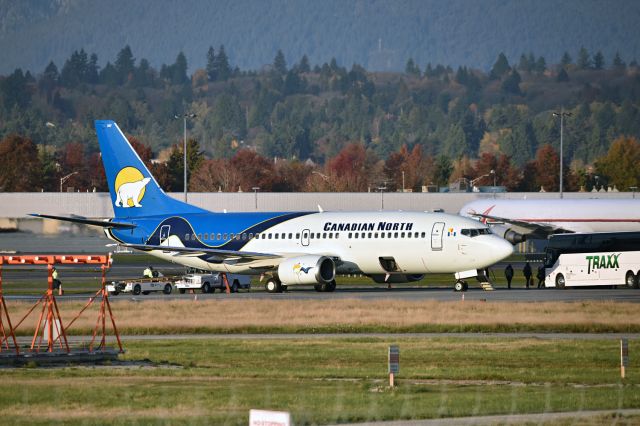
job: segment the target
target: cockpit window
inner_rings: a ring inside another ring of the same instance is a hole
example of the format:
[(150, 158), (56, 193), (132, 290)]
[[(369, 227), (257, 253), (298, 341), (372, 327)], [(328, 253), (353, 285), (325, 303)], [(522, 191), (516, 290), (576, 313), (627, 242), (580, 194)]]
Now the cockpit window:
[(481, 228), (477, 229), (462, 229), (460, 234), (471, 237), (475, 237), (481, 235), (486, 235), (491, 234), (491, 231), (487, 228)]

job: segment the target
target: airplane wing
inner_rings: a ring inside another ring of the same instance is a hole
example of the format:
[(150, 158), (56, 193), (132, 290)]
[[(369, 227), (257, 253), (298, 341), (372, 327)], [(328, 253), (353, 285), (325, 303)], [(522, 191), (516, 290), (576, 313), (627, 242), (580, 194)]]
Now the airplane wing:
[(484, 219), (485, 223), (492, 225), (489, 221), (499, 223), (506, 223), (529, 230), (533, 234), (544, 236), (546, 236), (557, 233), (569, 233), (573, 231), (564, 228), (543, 223), (519, 220), (478, 213), (470, 213), (470, 215), (479, 218)]
[(32, 214), (27, 215), (40, 218), (54, 219), (57, 220), (83, 224), (97, 226), (105, 228), (128, 229), (135, 228), (137, 225), (129, 223), (116, 222), (104, 220), (99, 220), (89, 219), (85, 217), (81, 216), (59, 216), (40, 214)]
[(283, 256), (276, 254), (261, 253), (205, 248), (200, 248), (184, 247), (161, 245), (129, 244), (121, 244), (126, 247), (143, 251), (161, 250), (167, 252), (173, 252), (177, 256), (190, 256), (199, 257), (205, 255), (209, 256), (205, 259), (210, 262), (217, 262), (221, 263), (234, 262), (246, 262), (262, 260), (277, 259), (283, 259)]

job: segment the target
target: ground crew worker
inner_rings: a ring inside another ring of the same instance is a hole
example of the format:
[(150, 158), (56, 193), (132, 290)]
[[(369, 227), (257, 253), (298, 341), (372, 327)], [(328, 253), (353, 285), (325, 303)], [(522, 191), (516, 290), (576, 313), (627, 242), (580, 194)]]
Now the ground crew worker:
[(153, 267), (151, 266), (149, 266), (144, 270), (143, 275), (144, 277), (149, 278), (153, 278)]
[(61, 285), (61, 281), (59, 279), (59, 275), (57, 269), (54, 267), (52, 267), (52, 273), (53, 285), (53, 289), (60, 289)]
[(526, 283), (526, 287), (528, 290), (531, 280), (532, 274), (532, 270), (530, 265), (527, 261), (523, 269), (523, 274), (525, 277)]
[(544, 265), (540, 265), (537, 270), (537, 275), (538, 283), (537, 288), (541, 288), (544, 286), (545, 276), (545, 270)]
[(508, 289), (511, 289), (511, 282), (514, 275), (514, 271), (512, 265), (510, 264), (509, 263), (505, 269), (505, 277), (507, 281), (508, 287)]

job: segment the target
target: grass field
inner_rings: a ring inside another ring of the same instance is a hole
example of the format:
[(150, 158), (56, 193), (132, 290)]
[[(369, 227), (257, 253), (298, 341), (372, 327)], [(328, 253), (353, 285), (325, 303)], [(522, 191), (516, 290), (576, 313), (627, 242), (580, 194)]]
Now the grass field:
[[(474, 331), (497, 332), (526, 331), (551, 332), (640, 332), (639, 304), (605, 301), (522, 303), (467, 301), (443, 302), (425, 301), (337, 299), (329, 302), (322, 300), (249, 300), (228, 298), (194, 301), (190, 299), (150, 301), (139, 303), (123, 300), (112, 304), (119, 331), (124, 334), (228, 333), (283, 333), (400, 332), (470, 332)], [(90, 334), (97, 320), (97, 306), (93, 305), (68, 330), (70, 334)], [(86, 303), (65, 301), (59, 304), (64, 326), (68, 324)], [(7, 305), (14, 325), (25, 315), (32, 303), (11, 300)], [(36, 308), (17, 330), (18, 335), (32, 334), (41, 308)]]
[[(123, 360), (130, 363), (100, 367), (30, 368), (0, 370), (0, 418), (4, 424), (48, 423), (77, 424), (110, 423), (155, 424), (159, 423), (247, 425), (249, 408), (289, 410), (296, 425), (338, 423), (372, 420), (411, 419), (477, 415), (591, 410), (640, 407), (638, 359), (632, 355), (628, 378), (622, 382), (619, 375), (619, 347), (617, 341), (549, 340), (528, 339), (438, 338), (431, 339), (399, 338), (390, 340), (373, 338), (339, 339), (308, 339), (155, 341), (128, 342)], [(388, 344), (399, 344), (401, 364), (396, 389), (388, 388), (386, 358)], [(635, 342), (630, 342), (630, 352), (635, 354)]]

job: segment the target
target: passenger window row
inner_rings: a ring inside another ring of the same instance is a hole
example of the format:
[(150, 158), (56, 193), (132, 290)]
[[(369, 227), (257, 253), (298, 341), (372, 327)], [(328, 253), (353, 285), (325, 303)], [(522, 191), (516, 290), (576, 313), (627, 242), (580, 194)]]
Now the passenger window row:
[[(218, 241), (223, 242), (229, 240), (240, 240), (244, 241), (252, 239), (273, 239), (290, 240), (294, 239), (294, 233), (236, 233), (230, 233), (218, 234), (210, 233), (211, 241)], [(348, 233), (348, 239), (363, 239), (420, 238), (426, 238), (426, 232), (363, 232), (357, 233)], [(303, 237), (311, 239), (338, 239), (340, 234), (331, 232), (315, 233), (304, 233)], [(184, 241), (209, 240), (209, 233), (199, 234), (185, 234)], [(295, 240), (299, 240), (301, 235), (300, 233), (295, 233)], [(471, 230), (462, 230), (462, 234), (467, 235), (465, 232)]]
[(375, 239), (379, 238), (381, 239), (388, 238), (386, 239), (397, 238), (426, 238), (426, 233), (424, 232), (379, 232), (363, 232), (359, 233), (357, 232), (355, 233), (349, 233), (347, 238), (360, 239), (371, 238)]

